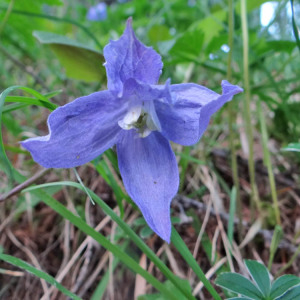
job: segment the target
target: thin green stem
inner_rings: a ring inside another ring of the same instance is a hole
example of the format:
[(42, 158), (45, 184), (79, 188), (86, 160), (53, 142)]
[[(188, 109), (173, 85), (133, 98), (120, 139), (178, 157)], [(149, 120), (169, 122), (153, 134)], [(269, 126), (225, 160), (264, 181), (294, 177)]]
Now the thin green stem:
[(217, 300), (221, 300), (221, 298), (217, 292), (213, 287), (201, 269), (190, 251), (174, 227), (172, 229), (171, 240), (175, 247), (177, 249), (184, 259), (202, 282), (213, 298), (213, 299)]
[(268, 137), (267, 128), (265, 120), (265, 117), (262, 110), (261, 104), (260, 100), (257, 107), (259, 116), (261, 131), (263, 148), (264, 160), (267, 167), (268, 173), (269, 181), (271, 192), (274, 209), (276, 221), (277, 225), (281, 225), (280, 214), (277, 195), (276, 187), (272, 166), (269, 149), (268, 148)]
[[(236, 204), (236, 209), (238, 216), (239, 221), (238, 226), (238, 233), (239, 241), (242, 241), (243, 232), (242, 219), (242, 214), (240, 196), (240, 188), (238, 170), (237, 158), (236, 154), (235, 133), (232, 125), (236, 122), (235, 107), (235, 102), (231, 101), (228, 106), (229, 120), (229, 139), (231, 155), (231, 164), (233, 180), (234, 186), (236, 191), (234, 200)], [(232, 79), (232, 63), (234, 40), (234, 11), (233, 0), (228, 0), (228, 8), (229, 12), (228, 17), (228, 44), (229, 48), (227, 66), (227, 80), (230, 82)]]
[(9, 5), (7, 9), (4, 17), (0, 25), (0, 38), (2, 33), (2, 32), (8, 20), (13, 8), (15, 0), (11, 0)]
[(295, 252), (289, 261), (281, 268), (279, 270), (275, 275), (275, 277), (276, 277), (280, 276), (283, 272), (291, 266), (300, 253), (300, 245), (299, 245)]
[(241, 0), (241, 21), (242, 25), (243, 45), (243, 66), (244, 86), (245, 94), (244, 109), (243, 111), (249, 149), (248, 148), (249, 153), (248, 164), (250, 180), (251, 188), (251, 192), (252, 206), (254, 202), (258, 210), (261, 211), (261, 206), (258, 194), (257, 186), (255, 180), (255, 169), (254, 154), (253, 131), (251, 121), (251, 107), (250, 103), (251, 99), (250, 91), (249, 70), (249, 41), (248, 30), (247, 13), (246, 0)]

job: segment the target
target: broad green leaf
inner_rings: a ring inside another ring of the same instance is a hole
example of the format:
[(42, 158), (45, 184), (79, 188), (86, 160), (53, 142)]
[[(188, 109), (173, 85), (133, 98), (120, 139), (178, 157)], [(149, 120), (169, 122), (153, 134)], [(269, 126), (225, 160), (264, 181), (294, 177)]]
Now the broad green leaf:
[[(256, 46), (255, 51), (259, 56), (269, 52), (285, 52), (289, 54), (291, 54), (294, 49), (297, 45), (294, 41), (284, 40), (273, 40), (269, 41), (260, 41), (260, 44)], [(257, 38), (256, 36), (254, 42), (257, 43)]]
[(169, 52), (172, 56), (176, 62), (184, 62), (195, 61), (199, 60), (199, 56), (200, 56), (203, 44), (204, 39), (204, 35), (202, 31), (200, 30), (195, 30), (193, 31), (189, 31), (185, 32), (182, 36), (177, 39), (174, 45)]
[(300, 299), (300, 285), (299, 285), (297, 286), (296, 286), (290, 289), (285, 293), (281, 296), (275, 299), (278, 300), (296, 300)]
[(219, 35), (222, 30), (224, 30), (224, 27), (223, 22), (225, 22), (227, 18), (227, 14), (226, 10), (220, 10), (199, 21), (194, 23), (191, 27), (190, 29), (195, 29), (199, 30), (204, 33), (204, 43), (206, 44), (210, 42), (213, 38)]
[[(263, 3), (271, 1), (269, 0), (250, 0), (252, 1), (247, 1), (247, 10), (248, 12), (260, 7)], [(240, 1), (237, 1), (236, 10), (239, 14), (240, 12)], [(278, 2), (280, 0), (273, 0), (274, 2)]]
[(54, 286), (64, 294), (72, 299), (80, 300), (81, 298), (77, 296), (68, 290), (58, 282), (51, 276), (44, 272), (34, 267), (20, 259), (9, 255), (1, 254), (0, 255), (0, 259), (8, 263), (27, 271), (28, 272), (33, 274), (39, 278), (43, 279), (49, 283)]
[(102, 54), (91, 48), (90, 48), (83, 44), (68, 38), (64, 36), (53, 33), (40, 31), (34, 31), (33, 35), (43, 44), (48, 44), (55, 53), (66, 71), (66, 75), (71, 78), (82, 80), (87, 82), (96, 81), (102, 81), (105, 77), (105, 70), (103, 66), (104, 58)]
[(273, 283), (271, 289), (271, 294), (270, 292), (271, 299), (274, 299), (282, 295), (289, 289), (292, 287), (297, 285), (300, 284), (300, 278), (294, 275), (287, 274), (289, 275), (284, 275), (276, 279)]
[(268, 271), (266, 267), (262, 264), (254, 260), (245, 260), (244, 262), (250, 274), (260, 290), (266, 298), (269, 294), (270, 292), (270, 276)]
[(205, 49), (206, 56), (207, 55), (211, 54), (209, 53), (214, 53), (220, 50), (221, 46), (228, 43), (228, 35), (226, 34), (223, 34), (213, 37)]
[(284, 151), (293, 151), (300, 152), (300, 143), (291, 143), (289, 144), (285, 147), (280, 150)]
[(239, 274), (233, 273), (221, 273), (223, 274), (219, 275), (215, 281), (215, 285), (216, 284), (221, 287), (233, 292), (255, 300), (261, 300), (263, 296), (263, 295), (257, 287), (249, 280), (243, 276)]
[(153, 26), (152, 26), (148, 33), (149, 38), (151, 42), (156, 43), (160, 41), (164, 41), (172, 39), (172, 37), (170, 34), (169, 29), (167, 26), (158, 24)]

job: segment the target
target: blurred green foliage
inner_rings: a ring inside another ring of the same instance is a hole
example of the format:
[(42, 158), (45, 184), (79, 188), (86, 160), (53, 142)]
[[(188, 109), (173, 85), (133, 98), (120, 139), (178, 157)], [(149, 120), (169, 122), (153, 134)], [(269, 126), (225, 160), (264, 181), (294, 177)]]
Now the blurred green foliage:
[[(0, 37), (1, 41), (0, 56), (1, 79), (0, 90), (12, 85), (19, 84), (49, 91), (59, 89), (68, 82), (65, 91), (72, 99), (105, 87), (105, 70), (102, 65), (104, 61), (101, 55), (104, 46), (111, 38), (116, 39), (122, 32), (126, 19), (131, 15), (134, 20), (133, 25), (139, 38), (145, 43), (153, 46), (162, 54), (165, 65), (162, 80), (171, 77), (173, 83), (183, 81), (188, 68), (193, 63), (193, 70), (190, 77), (192, 81), (218, 87), (220, 81), (226, 75), (227, 55), (226, 45), (228, 37), (227, 19), (229, 14), (226, 0), (204, 1), (190, 1), (180, 0), (162, 1), (133, 0), (123, 3), (108, 1), (108, 18), (101, 22), (91, 22), (86, 19), (87, 10), (95, 1), (67, 1), (57, 0), (37, 1), (33, 0), (23, 1), (5, 1), (0, 5)], [(288, 1), (279, 1), (273, 19), (269, 25), (264, 28), (260, 23), (260, 5), (267, 1), (259, 0), (248, 1), (250, 36), (250, 75), (253, 101), (260, 99), (268, 105), (272, 128), (271, 135), (285, 143), (298, 141), (300, 132), (298, 119), (300, 111), (298, 95), (300, 91), (299, 78), (299, 55), (292, 29), (292, 20)], [(234, 66), (233, 71), (234, 81), (242, 86), (242, 53), (240, 16), (240, 1), (235, 2), (235, 12)], [(300, 15), (299, 4), (294, 3), (295, 21)], [(74, 78), (80, 81), (73, 83), (68, 78)], [(38, 82), (31, 74), (39, 78)], [(85, 84), (92, 81), (96, 83)], [(39, 87), (42, 81), (44, 85)]]

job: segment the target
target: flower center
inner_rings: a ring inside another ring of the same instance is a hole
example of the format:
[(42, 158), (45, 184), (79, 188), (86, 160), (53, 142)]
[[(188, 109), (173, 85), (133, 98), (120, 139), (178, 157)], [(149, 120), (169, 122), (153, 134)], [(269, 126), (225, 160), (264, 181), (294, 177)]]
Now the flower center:
[(118, 122), (119, 125), (122, 129), (129, 130), (134, 128), (138, 132), (140, 137), (144, 138), (148, 136), (151, 132), (156, 130), (160, 130), (160, 124), (156, 124), (159, 122), (154, 122), (150, 114), (146, 111), (144, 106), (137, 106), (131, 108), (124, 117), (123, 119)]

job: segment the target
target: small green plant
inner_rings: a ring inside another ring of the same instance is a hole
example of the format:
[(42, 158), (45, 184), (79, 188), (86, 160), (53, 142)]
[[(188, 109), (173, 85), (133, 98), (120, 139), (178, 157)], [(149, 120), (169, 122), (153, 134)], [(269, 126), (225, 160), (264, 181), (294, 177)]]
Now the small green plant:
[(217, 278), (215, 282), (217, 285), (229, 291), (236, 296), (227, 299), (234, 300), (242, 299), (241, 300), (249, 299), (260, 300), (295, 300), (300, 299), (300, 278), (293, 275), (284, 275), (273, 281), (270, 280), (270, 274), (267, 268), (262, 264), (253, 260), (245, 260), (244, 262), (253, 280), (250, 280), (240, 274), (229, 272), (220, 274)]

